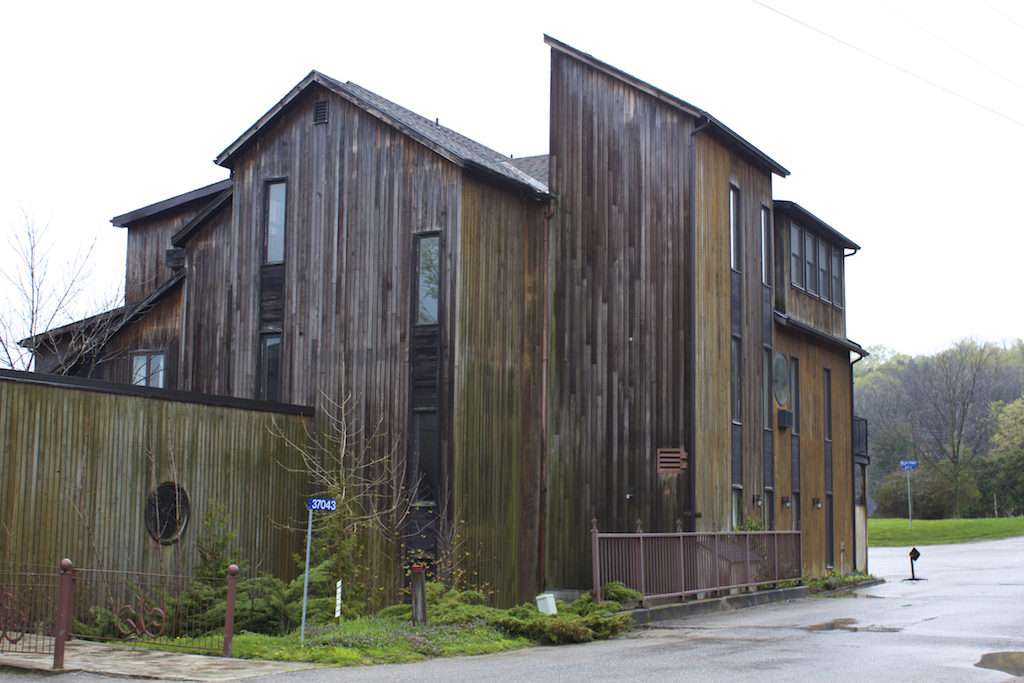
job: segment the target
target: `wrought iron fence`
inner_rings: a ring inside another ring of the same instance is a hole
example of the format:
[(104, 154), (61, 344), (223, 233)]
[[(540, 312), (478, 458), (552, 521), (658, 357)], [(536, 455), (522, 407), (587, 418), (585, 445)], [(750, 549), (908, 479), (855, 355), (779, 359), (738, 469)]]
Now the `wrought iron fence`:
[(238, 566), (230, 565), (227, 579), (74, 568), (70, 560), (64, 559), (59, 573), (36, 567), (10, 566), (0, 572), (0, 652), (54, 654), (54, 669), (63, 668), (65, 642), (71, 638), (119, 643), (144, 644), (231, 656), (234, 625), (234, 612)]
[(600, 533), (595, 518), (591, 523), (593, 578), (596, 600), (601, 601), (601, 586), (608, 582), (619, 581), (639, 591), (644, 599), (679, 597), (793, 581), (801, 579), (801, 537), (798, 531), (683, 532), (678, 524), (675, 533), (644, 533), (638, 520), (636, 533)]

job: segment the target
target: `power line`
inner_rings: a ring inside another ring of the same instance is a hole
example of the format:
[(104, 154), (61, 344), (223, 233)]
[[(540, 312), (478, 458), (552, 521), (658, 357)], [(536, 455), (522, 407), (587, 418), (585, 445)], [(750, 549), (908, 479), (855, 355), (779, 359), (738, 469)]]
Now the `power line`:
[(951, 89), (870, 52), (860, 47), (848, 42), (829, 33), (766, 4), (760, 0), (751, 0), (751, 1), (792, 21), (860, 53), (955, 97), (1019, 126), (1024, 128), (1024, 122), (1012, 117)]
[(1005, 13), (997, 7), (992, 4), (986, 0), (982, 0), (988, 7), (997, 13), (1004, 17), (1004, 18), (1023, 30), (1024, 30), (1024, 26)]
[(985, 63), (969, 54), (933, 32), (917, 23), (897, 10), (887, 5), (880, 0), (875, 0), (879, 5), (896, 15), (902, 19), (951, 49), (997, 76), (1018, 89), (1024, 90), (1024, 86), (1011, 79)]

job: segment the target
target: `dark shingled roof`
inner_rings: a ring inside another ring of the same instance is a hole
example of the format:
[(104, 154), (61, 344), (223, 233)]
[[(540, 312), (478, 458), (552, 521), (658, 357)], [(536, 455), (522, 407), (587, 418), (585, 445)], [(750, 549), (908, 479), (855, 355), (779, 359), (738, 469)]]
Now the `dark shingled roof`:
[(548, 165), (549, 154), (517, 158), (508, 160), (510, 163), (546, 185), (549, 185), (549, 178), (548, 174), (549, 164)]

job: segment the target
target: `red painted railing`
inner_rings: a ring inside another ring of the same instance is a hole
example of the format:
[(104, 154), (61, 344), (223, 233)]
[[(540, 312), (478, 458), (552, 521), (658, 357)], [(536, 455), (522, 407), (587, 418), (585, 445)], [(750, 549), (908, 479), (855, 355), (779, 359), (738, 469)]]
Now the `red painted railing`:
[(601, 600), (601, 586), (612, 581), (619, 581), (641, 593), (644, 599), (680, 597), (774, 584), (801, 579), (801, 536), (797, 531), (682, 532), (679, 522), (675, 533), (644, 533), (638, 520), (636, 533), (600, 533), (595, 518), (592, 522), (592, 557), (595, 598)]

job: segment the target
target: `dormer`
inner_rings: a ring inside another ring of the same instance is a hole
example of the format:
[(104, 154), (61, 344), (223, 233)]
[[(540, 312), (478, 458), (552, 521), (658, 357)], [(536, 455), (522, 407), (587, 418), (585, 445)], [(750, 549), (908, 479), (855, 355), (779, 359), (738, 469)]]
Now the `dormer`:
[(845, 258), (854, 254), (861, 247), (794, 202), (775, 200), (774, 205), (776, 290), (774, 305), (775, 310), (791, 319), (834, 337), (845, 339)]

